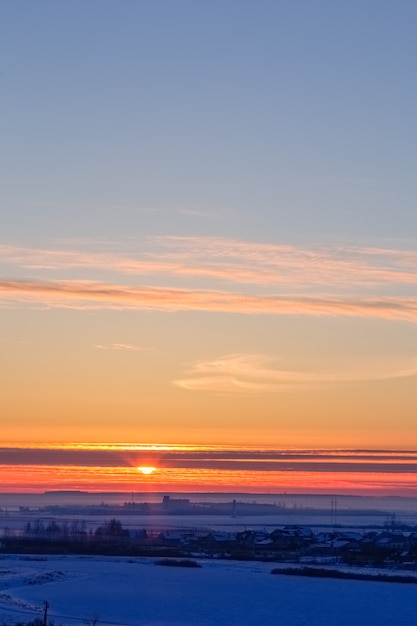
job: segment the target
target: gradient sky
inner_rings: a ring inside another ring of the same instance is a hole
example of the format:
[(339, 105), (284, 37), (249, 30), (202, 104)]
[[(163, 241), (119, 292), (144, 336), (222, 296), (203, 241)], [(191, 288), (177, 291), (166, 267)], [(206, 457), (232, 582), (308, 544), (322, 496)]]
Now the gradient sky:
[(0, 400), (1, 438), (4, 443), (99, 442), (163, 442), (317, 448), (416, 448), (417, 354), (417, 160), (416, 3), (411, 1), (257, 0), (122, 0), (74, 0), (70, 2), (3, 0), (0, 10), (1, 167), (0, 172)]

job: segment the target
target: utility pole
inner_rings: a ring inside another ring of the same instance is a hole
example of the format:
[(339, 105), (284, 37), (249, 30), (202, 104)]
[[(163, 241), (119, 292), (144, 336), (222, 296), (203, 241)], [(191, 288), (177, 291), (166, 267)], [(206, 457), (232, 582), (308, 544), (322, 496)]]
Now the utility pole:
[(44, 601), (44, 606), (43, 604), (44, 609), (43, 622), (43, 626), (47, 626), (47, 614), (49, 606), (49, 605), (48, 601)]
[(334, 496), (331, 499), (331, 524), (333, 528), (334, 532), (337, 525), (337, 500)]

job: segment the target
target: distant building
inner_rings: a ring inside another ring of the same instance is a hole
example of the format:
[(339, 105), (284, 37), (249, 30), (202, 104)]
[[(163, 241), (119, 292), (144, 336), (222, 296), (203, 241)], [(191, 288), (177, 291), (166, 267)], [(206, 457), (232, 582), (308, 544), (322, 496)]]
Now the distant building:
[(189, 508), (190, 504), (190, 499), (180, 499), (172, 498), (168, 495), (165, 495), (162, 500), (162, 504), (165, 509), (171, 510), (175, 509), (176, 510), (180, 509)]

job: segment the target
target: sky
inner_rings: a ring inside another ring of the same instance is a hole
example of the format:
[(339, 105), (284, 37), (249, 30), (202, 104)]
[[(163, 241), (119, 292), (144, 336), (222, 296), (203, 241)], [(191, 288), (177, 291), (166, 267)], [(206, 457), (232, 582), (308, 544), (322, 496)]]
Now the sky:
[(0, 368), (1, 440), (5, 448), (87, 443), (169, 444), (286, 449), (417, 449), (416, 409), (417, 339), (416, 83), (415, 78), (417, 5), (410, 1), (363, 0), (337, 4), (331, 0), (213, 0), (209, 3), (187, 0), (74, 0), (70, 2), (3, 0), (0, 10), (1, 165), (0, 170)]

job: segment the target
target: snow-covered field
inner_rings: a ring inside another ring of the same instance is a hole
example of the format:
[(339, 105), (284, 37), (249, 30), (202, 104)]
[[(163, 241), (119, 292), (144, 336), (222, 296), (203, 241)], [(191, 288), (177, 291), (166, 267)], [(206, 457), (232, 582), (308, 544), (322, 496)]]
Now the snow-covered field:
[(157, 566), (153, 559), (137, 558), (75, 557), (67, 556), (29, 557), (3, 555), (0, 559), (0, 622), (28, 621), (41, 616), (44, 600), (49, 602), (49, 617), (56, 625), (92, 624), (98, 617), (98, 625), (141, 626), (277, 626), (371, 626), (416, 625), (417, 585), (409, 584), (302, 578), (269, 574), (274, 564), (230, 562), (203, 560), (201, 569)]

